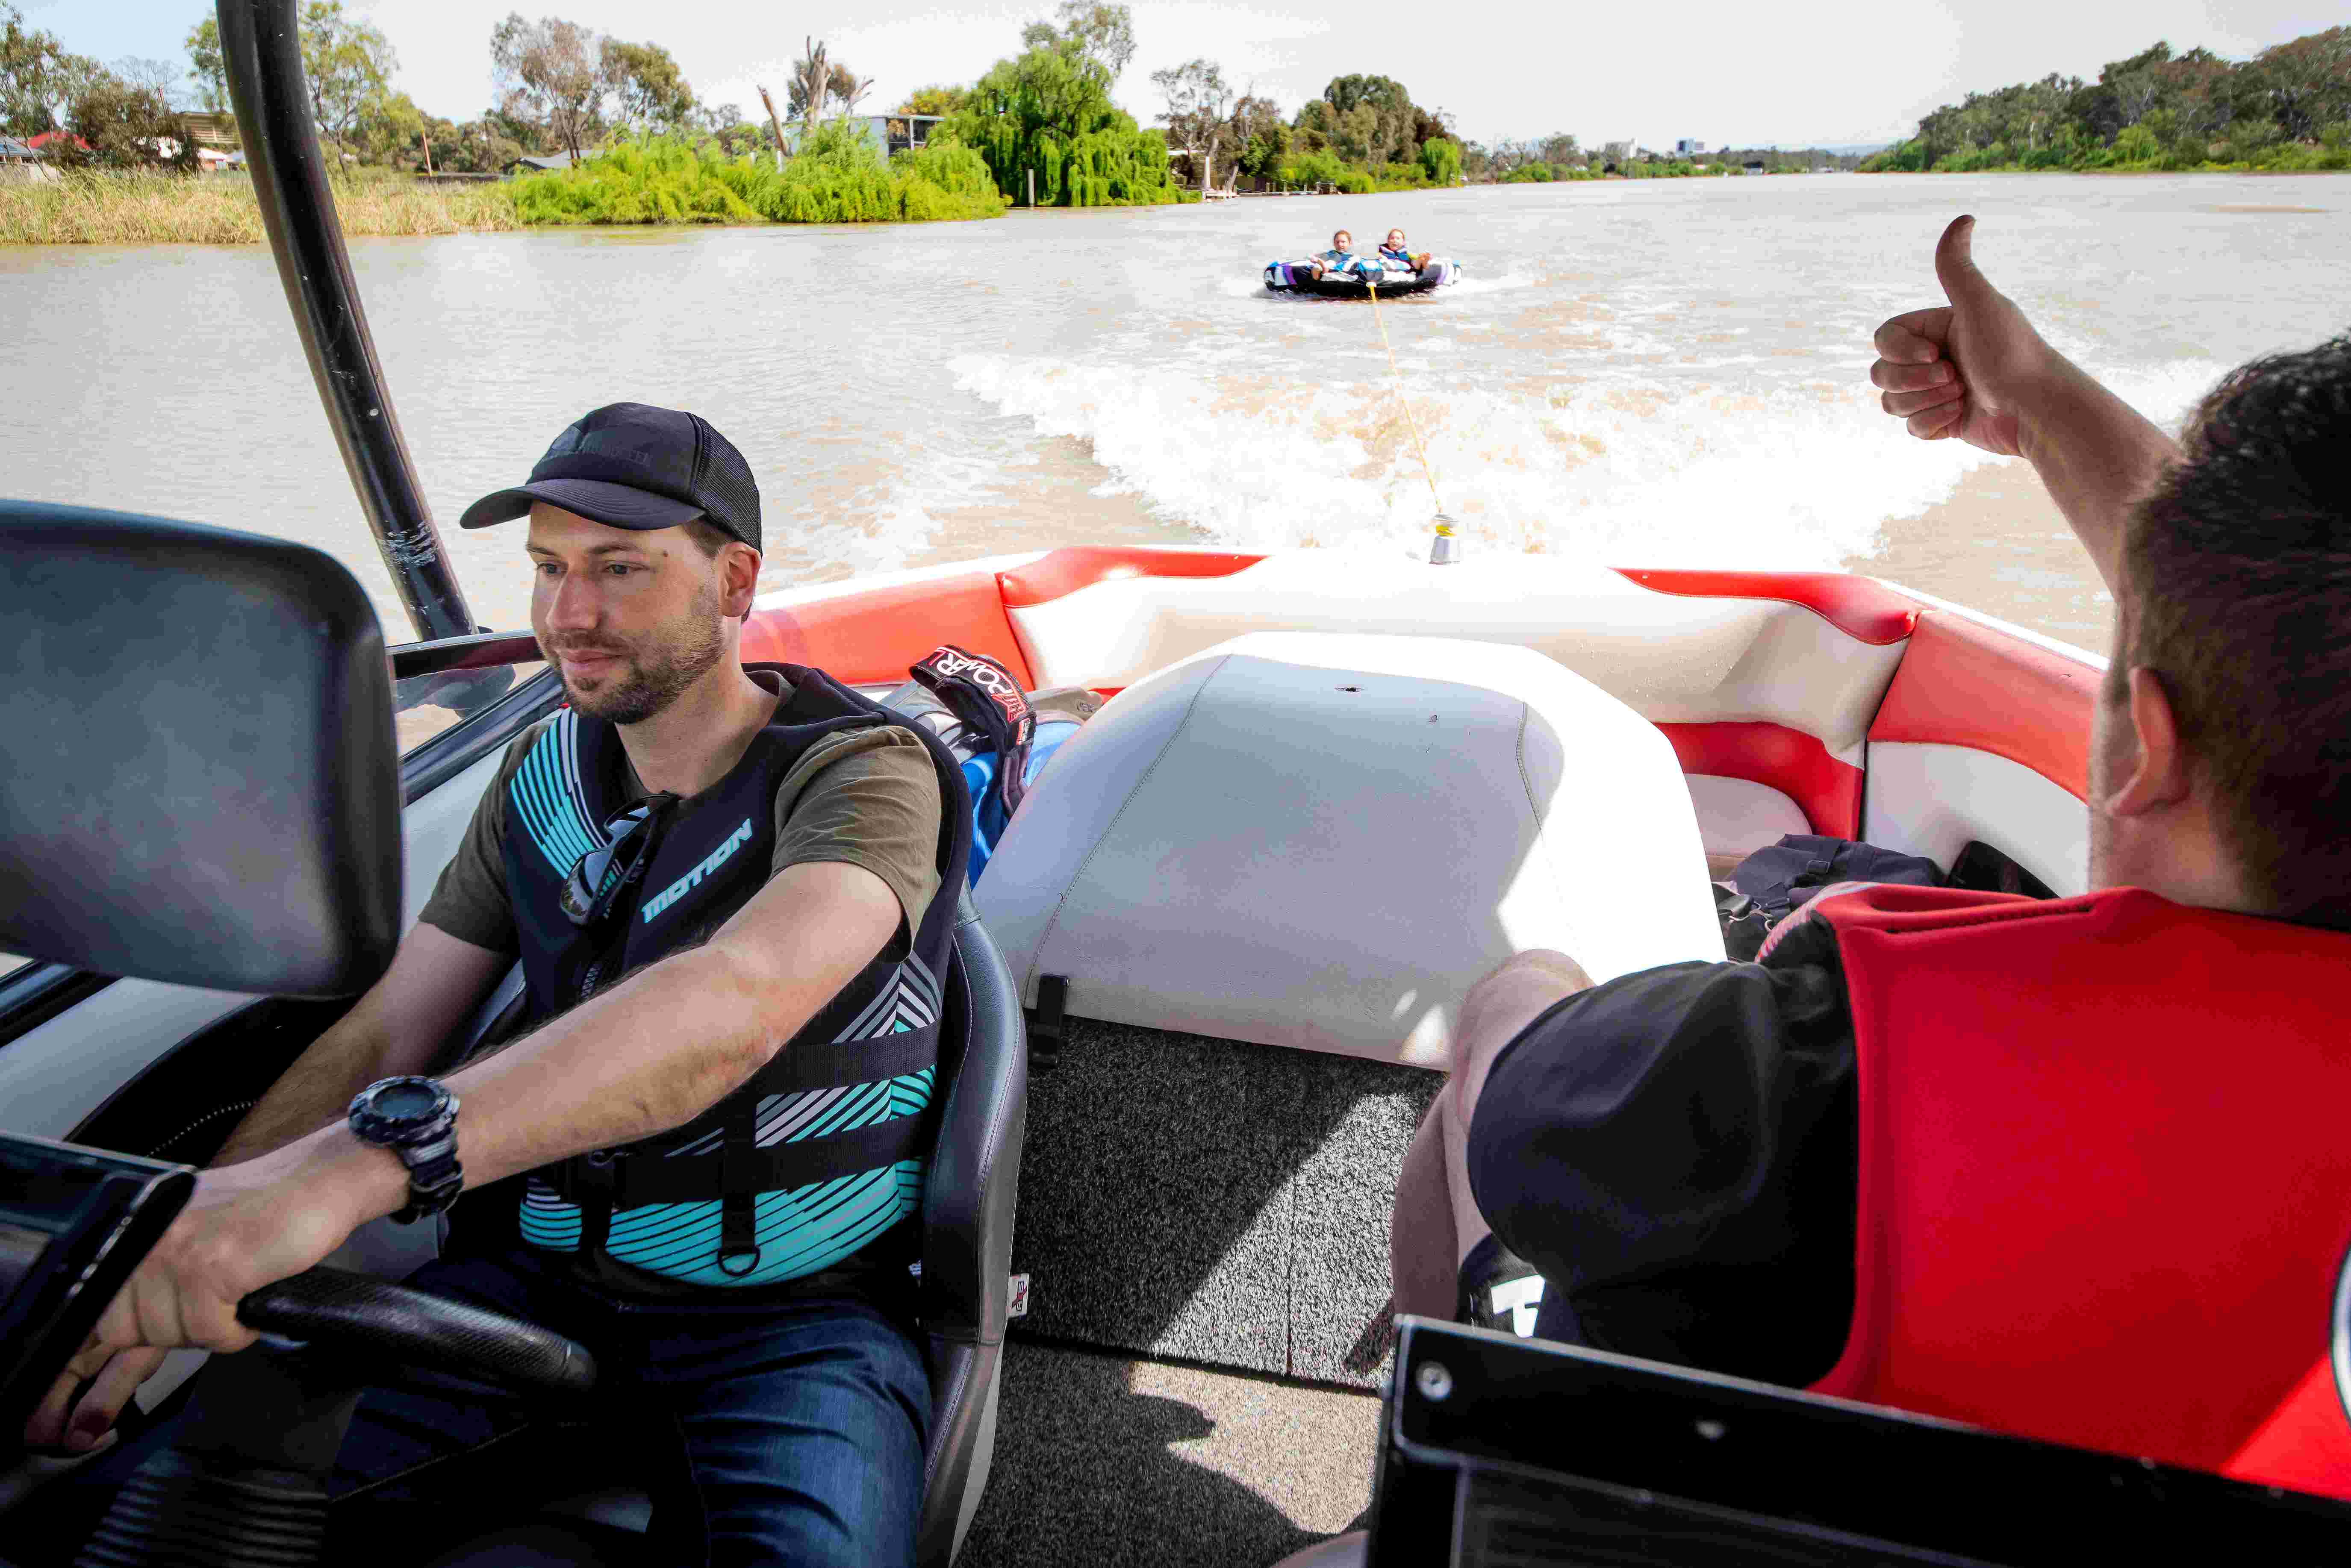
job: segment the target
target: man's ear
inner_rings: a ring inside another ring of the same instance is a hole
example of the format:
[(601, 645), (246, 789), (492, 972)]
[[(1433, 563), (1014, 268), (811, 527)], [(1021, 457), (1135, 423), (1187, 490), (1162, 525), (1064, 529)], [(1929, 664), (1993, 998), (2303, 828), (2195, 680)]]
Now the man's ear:
[(738, 619), (747, 614), (756, 593), (762, 559), (758, 552), (741, 541), (733, 541), (726, 546), (720, 559), (722, 594), (722, 614), (728, 618)]
[(2188, 800), (2192, 789), (2192, 763), (2180, 744), (2176, 716), (2159, 674), (2147, 666), (2135, 666), (2128, 673), (2127, 713), (2137, 751), (2129, 777), (2121, 779), (2105, 806), (2111, 816), (2137, 816), (2177, 805)]

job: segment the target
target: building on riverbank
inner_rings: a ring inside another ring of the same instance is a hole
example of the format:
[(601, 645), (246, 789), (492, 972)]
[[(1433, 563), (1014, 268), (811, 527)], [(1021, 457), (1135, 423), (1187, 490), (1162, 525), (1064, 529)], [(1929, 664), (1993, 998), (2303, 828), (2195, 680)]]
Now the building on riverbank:
[(552, 172), (564, 171), (595, 155), (592, 150), (578, 156), (566, 152), (546, 155), (524, 155), (508, 162), (501, 172), (509, 176), (537, 172)]
[(48, 161), (43, 151), (14, 137), (0, 136), (0, 185), (40, 183), (60, 180), (61, 174)]
[[(931, 115), (892, 114), (852, 117), (845, 122), (858, 128), (863, 136), (885, 158), (897, 152), (917, 150), (926, 145), (930, 136), (946, 117)], [(783, 130), (786, 146), (796, 153), (806, 130), (804, 121), (795, 120), (785, 123)]]

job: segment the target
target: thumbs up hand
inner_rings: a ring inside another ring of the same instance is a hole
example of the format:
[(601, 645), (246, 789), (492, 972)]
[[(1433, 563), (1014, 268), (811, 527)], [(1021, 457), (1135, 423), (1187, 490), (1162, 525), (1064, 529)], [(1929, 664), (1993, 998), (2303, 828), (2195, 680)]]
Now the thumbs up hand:
[(2020, 409), (2063, 363), (2014, 303), (1992, 287), (1971, 260), (1973, 217), (1961, 215), (1946, 229), (1936, 250), (1936, 272), (1950, 304), (1898, 314), (1879, 326), (1873, 340), (1879, 357), (1870, 370), (1886, 413), (1905, 419), (1909, 434), (1925, 441), (1958, 437), (1986, 451), (2007, 456), (2020, 455)]

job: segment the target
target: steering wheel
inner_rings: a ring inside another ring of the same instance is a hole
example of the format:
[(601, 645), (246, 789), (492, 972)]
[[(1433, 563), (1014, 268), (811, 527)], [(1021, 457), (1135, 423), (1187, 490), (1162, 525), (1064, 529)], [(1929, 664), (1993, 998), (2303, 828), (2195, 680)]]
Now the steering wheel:
[[(216, 1407), (193, 1406), (174, 1440), (150, 1455), (115, 1492), (78, 1562), (147, 1565), (178, 1563), (270, 1563), (294, 1568), (323, 1562), (328, 1542), (328, 1472), (359, 1396), (358, 1378), (331, 1356), (251, 1360), (231, 1398)], [(238, 1318), (249, 1327), (337, 1351), (473, 1377), (514, 1392), (576, 1396), (593, 1388), (597, 1369), (588, 1350), (549, 1329), (448, 1298), (335, 1269), (317, 1268), (252, 1292), (239, 1303)]]
[(469, 1375), (517, 1392), (578, 1396), (593, 1388), (598, 1374), (590, 1353), (574, 1341), (546, 1328), (464, 1302), (348, 1271), (320, 1266), (249, 1293), (238, 1305), (239, 1321), (255, 1329), (335, 1349), (360, 1350), (433, 1370)]

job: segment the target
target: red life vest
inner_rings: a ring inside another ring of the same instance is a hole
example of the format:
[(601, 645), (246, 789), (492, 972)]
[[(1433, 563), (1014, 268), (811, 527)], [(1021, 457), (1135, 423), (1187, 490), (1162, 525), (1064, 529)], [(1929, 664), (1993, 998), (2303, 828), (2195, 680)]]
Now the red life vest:
[(2047, 902), (1888, 885), (1835, 897), (1819, 910), (1835, 930), (1853, 1002), (1860, 1117), (1855, 1311), (1843, 1358), (1816, 1390), (2039, 1437), (2351, 1499), (2351, 1433), (2328, 1372), (2329, 1310), (2351, 1223), (2351, 936), (2174, 904), (2136, 888)]

